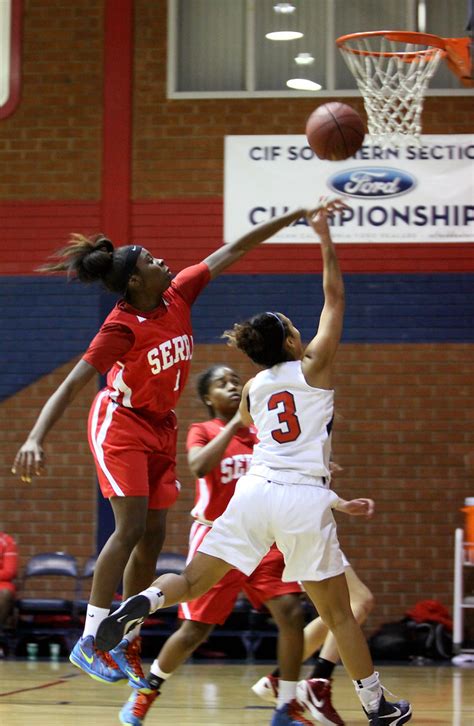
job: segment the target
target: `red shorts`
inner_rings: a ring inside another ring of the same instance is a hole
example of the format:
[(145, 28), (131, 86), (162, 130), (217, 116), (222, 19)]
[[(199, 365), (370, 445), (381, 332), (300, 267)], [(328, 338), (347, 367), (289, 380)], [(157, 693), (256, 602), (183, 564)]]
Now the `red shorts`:
[[(239, 593), (243, 591), (255, 609), (260, 609), (265, 602), (273, 598), (287, 594), (303, 592), (301, 586), (295, 582), (282, 582), (282, 573), (285, 565), (283, 555), (274, 545), (249, 577), (234, 568), (230, 571), (204, 595), (196, 599), (180, 605), (178, 609), (178, 618), (212, 624), (223, 624), (232, 611)], [(188, 562), (193, 558), (194, 554), (211, 527), (200, 523), (196, 521), (191, 528)]]
[(149, 501), (149, 509), (167, 509), (176, 501), (180, 486), (176, 479), (176, 453), (177, 431), (176, 415), (172, 411), (158, 422), (153, 424), (126, 407), (120, 406), (110, 399), (107, 391), (101, 390), (95, 399), (90, 410), (88, 425), (89, 444), (95, 461), (100, 488), (105, 498), (116, 496), (147, 496)]

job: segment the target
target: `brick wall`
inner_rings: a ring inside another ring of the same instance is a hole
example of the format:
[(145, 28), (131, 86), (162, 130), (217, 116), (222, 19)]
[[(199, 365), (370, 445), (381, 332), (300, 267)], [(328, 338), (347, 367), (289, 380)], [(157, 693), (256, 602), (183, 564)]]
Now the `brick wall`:
[(36, 552), (63, 550), (84, 559), (95, 551), (95, 506), (96, 490), (92, 462), (87, 441), (87, 421), (88, 409), (96, 390), (96, 383), (90, 382), (50, 433), (45, 446), (47, 469), (44, 477), (34, 478), (31, 484), (23, 483), (9, 472), (15, 453), (24, 440), (44, 402), (70, 370), (73, 364), (68, 363), (7, 399), (1, 406), (1, 419), (3, 460), (0, 493), (1, 526), (17, 539), (22, 563)]
[(2, 160), (2, 170), (0, 174), (0, 200), (39, 199), (93, 199), (99, 197), (100, 187), (102, 101), (102, 55), (103, 13), (102, 2), (97, 0), (82, 0), (78, 3), (32, 0), (24, 0), (22, 57), (21, 70), (22, 79), (21, 100), (15, 112), (0, 123), (0, 153)]

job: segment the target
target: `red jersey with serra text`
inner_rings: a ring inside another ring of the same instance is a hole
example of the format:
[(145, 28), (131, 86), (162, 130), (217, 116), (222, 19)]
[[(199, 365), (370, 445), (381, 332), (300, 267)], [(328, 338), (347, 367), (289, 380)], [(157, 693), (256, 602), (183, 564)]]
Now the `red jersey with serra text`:
[(161, 303), (150, 312), (138, 311), (123, 300), (117, 303), (106, 319), (82, 358), (104, 375), (108, 370), (106, 388), (111, 399), (120, 405), (152, 419), (161, 419), (175, 406), (188, 378), (193, 348), (191, 316), (191, 307), (200, 292), (210, 280), (210, 273), (206, 264), (202, 262), (182, 270), (173, 280), (169, 288), (163, 293)]
[[(205, 523), (211, 523), (224, 512), (234, 493), (237, 480), (248, 471), (254, 446), (257, 442), (256, 428), (241, 427), (229, 443), (220, 461), (214, 469), (196, 481), (196, 489), (195, 504), (191, 512), (193, 517)], [(186, 447), (188, 451), (194, 447), (203, 447), (213, 440), (226, 425), (224, 421), (216, 418), (205, 422), (192, 424), (188, 432)]]

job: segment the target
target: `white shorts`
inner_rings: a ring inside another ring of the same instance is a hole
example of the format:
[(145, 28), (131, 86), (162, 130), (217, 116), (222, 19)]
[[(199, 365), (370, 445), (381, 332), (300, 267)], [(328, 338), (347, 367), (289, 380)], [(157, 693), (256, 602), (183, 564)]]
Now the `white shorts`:
[(285, 566), (282, 581), (320, 581), (343, 573), (345, 565), (337, 537), (336, 526), (331, 507), (338, 499), (336, 494), (322, 486), (276, 483), (256, 475), (247, 474), (238, 481), (234, 494), (224, 514), (215, 520), (212, 529), (197, 550), (219, 558), (248, 575), (252, 573), (274, 542), (285, 557)]

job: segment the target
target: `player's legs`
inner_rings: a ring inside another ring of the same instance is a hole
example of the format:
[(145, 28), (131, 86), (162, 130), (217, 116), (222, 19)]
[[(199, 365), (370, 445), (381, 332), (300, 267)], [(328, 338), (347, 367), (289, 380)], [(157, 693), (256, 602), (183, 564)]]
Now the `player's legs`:
[[(307, 625), (304, 633), (305, 637), (303, 661), (321, 648), (308, 678), (299, 682), (297, 692), (298, 700), (304, 705), (315, 718), (323, 723), (338, 726), (344, 726), (344, 721), (335, 709), (332, 703), (332, 676), (339, 658), (335, 637), (328, 629), (319, 616)], [(373, 605), (373, 598), (371, 592), (357, 576), (352, 568), (348, 564), (344, 570), (349, 590), (351, 608), (355, 618), (360, 625), (365, 620)], [(277, 690), (278, 682), (272, 687)]]
[(12, 613), (15, 600), (15, 588), (12, 582), (0, 582), (0, 631)]
[(135, 546), (128, 560), (123, 576), (123, 591), (124, 599), (129, 597), (144, 589), (155, 579), (156, 563), (164, 542), (166, 531), (167, 509), (148, 509), (146, 518), (145, 531)]
[(114, 658), (97, 650), (95, 638), (100, 623), (107, 617), (113, 597), (122, 578), (122, 574), (133, 549), (144, 533), (148, 506), (147, 497), (111, 497), (111, 504), (115, 519), (115, 529), (99, 555), (94, 572), (90, 598), (87, 610), (83, 635), (75, 645), (69, 657), (72, 663), (86, 672), (94, 678), (103, 682), (113, 682), (131, 678), (131, 673), (137, 680), (136, 685), (144, 685), (144, 679), (135, 653), (128, 653), (126, 668), (124, 664), (118, 665)]
[[(339, 655), (337, 649), (337, 645), (333, 634), (329, 631), (322, 619), (318, 617), (306, 625), (304, 633), (304, 643), (303, 662), (315, 652), (321, 648), (320, 657), (335, 664), (339, 661)], [(374, 604), (374, 599), (372, 594), (368, 587), (359, 579), (352, 567), (348, 566), (345, 570), (345, 574), (349, 591), (351, 609), (355, 618), (359, 624), (363, 623), (372, 609)], [(327, 677), (325, 676), (315, 675), (311, 677)]]
[(120, 641), (125, 633), (143, 621), (149, 613), (163, 606), (169, 606), (194, 599), (205, 593), (231, 569), (232, 565), (216, 557), (199, 552), (180, 575), (174, 574), (166, 574), (156, 579), (151, 586), (137, 595), (124, 602), (120, 608), (101, 622), (97, 635), (97, 642), (100, 648), (108, 651)]
[(280, 679), (288, 681), (297, 681), (299, 677), (303, 650), (303, 637), (304, 618), (299, 596), (295, 594), (289, 594), (268, 600), (264, 603), (272, 615), (278, 628), (277, 658), (280, 671)]
[(160, 670), (167, 675), (171, 674), (192, 655), (196, 648), (208, 638), (216, 625), (194, 621), (184, 620), (181, 625), (164, 644), (157, 658)]
[(205, 593), (232, 569), (232, 565), (219, 558), (198, 551), (181, 575), (171, 574), (162, 575), (153, 582), (153, 587), (162, 592), (166, 607), (172, 605), (196, 599)]
[(98, 558), (94, 572), (89, 603), (100, 608), (109, 608), (111, 602), (119, 584), (132, 551), (145, 532), (148, 508), (148, 501), (147, 497), (112, 497), (110, 500), (115, 520), (115, 527), (114, 531), (105, 544)]
[(122, 708), (119, 715), (121, 723), (138, 725), (143, 723), (146, 715), (156, 699), (160, 694), (161, 686), (173, 673), (191, 655), (201, 642), (205, 641), (215, 626), (211, 624), (187, 621), (182, 622), (181, 627), (168, 638), (152, 665), (150, 673), (147, 678), (147, 684), (146, 688), (134, 691)]
[(269, 550), (273, 540), (268, 522), (269, 496), (269, 485), (262, 484), (261, 477), (244, 476), (239, 480), (235, 493), (223, 515), (215, 520), (211, 532), (206, 536), (193, 560), (189, 563), (181, 575), (168, 574), (158, 578), (149, 589), (127, 601), (117, 611), (102, 622), (97, 636), (102, 648), (108, 650), (120, 640), (124, 633), (136, 624), (143, 621), (147, 614), (161, 607), (195, 599), (206, 592), (230, 570), (234, 567), (247, 575), (251, 574)]
[(301, 664), (304, 621), (304, 616), (300, 596), (303, 588), (296, 582), (282, 582), (282, 576), (285, 565), (283, 554), (273, 545), (254, 571), (243, 583), (243, 590), (254, 607), (258, 609), (264, 606), (269, 610), (278, 628), (278, 639), (277, 650), (282, 679), (290, 681), (297, 680)]
[(366, 640), (351, 610), (349, 594), (346, 577), (342, 574), (322, 581), (304, 581), (304, 587), (324, 621), (335, 637), (339, 653), (346, 670), (352, 679), (365, 712), (371, 724), (394, 724), (400, 726), (411, 719), (411, 707), (405, 700), (392, 704), (385, 701), (378, 676), (375, 672)]
[(361, 680), (373, 673), (373, 666), (366, 640), (352, 613), (348, 588), (345, 574), (341, 574), (334, 577), (318, 581), (304, 581), (304, 588), (314, 604), (323, 621), (335, 637), (341, 658), (348, 673), (353, 680)]

